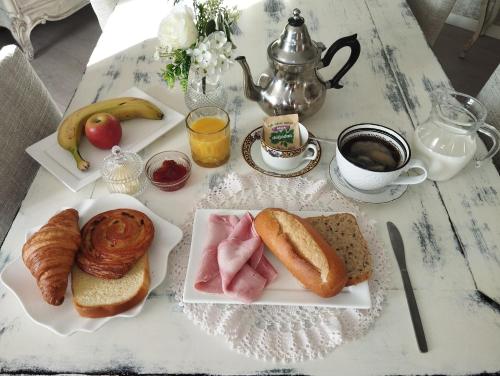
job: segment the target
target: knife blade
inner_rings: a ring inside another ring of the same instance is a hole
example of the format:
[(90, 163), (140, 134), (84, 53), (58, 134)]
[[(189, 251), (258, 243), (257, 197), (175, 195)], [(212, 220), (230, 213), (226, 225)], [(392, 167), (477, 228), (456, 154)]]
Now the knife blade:
[(409, 276), (406, 265), (404, 245), (400, 232), (392, 222), (387, 222), (387, 227), (390, 239), (398, 264), (402, 278), (406, 297), (411, 317), (414, 330), (420, 351), (425, 354), (428, 350), (427, 344), (420, 316), (418, 308)]

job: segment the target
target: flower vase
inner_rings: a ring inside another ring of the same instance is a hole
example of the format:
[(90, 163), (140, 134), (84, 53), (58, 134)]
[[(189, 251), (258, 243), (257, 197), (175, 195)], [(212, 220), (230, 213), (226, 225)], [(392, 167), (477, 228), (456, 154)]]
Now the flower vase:
[(185, 102), (187, 107), (191, 110), (201, 107), (208, 106), (215, 106), (224, 109), (227, 103), (227, 93), (221, 80), (219, 75), (202, 76), (192, 69), (189, 73), (188, 82), (185, 95)]

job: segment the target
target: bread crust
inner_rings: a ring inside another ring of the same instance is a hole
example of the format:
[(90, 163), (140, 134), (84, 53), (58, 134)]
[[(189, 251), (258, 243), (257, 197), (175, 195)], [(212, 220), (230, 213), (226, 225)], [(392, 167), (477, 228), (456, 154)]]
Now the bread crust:
[(150, 287), (150, 275), (148, 255), (146, 253), (146, 258), (145, 277), (141, 286), (135, 295), (126, 301), (109, 305), (95, 306), (83, 306), (77, 303), (74, 292), (73, 293), (73, 303), (75, 308), (82, 317), (95, 318), (102, 318), (116, 315), (126, 311), (140, 303), (147, 295)]
[[(299, 217), (284, 210), (276, 208), (269, 208), (260, 212), (255, 219), (255, 229), (266, 245), (270, 250), (301, 283), (308, 289), (320, 296), (326, 298), (331, 297), (340, 292), (345, 285), (347, 280), (347, 273), (343, 261), (336, 253), (311, 225)], [(294, 246), (289, 239), (287, 234), (283, 232), (280, 224), (273, 214), (275, 211), (281, 211), (294, 218), (302, 225), (320, 248), (327, 260), (329, 268), (326, 281), (322, 281), (320, 271), (308, 260), (303, 258), (296, 250)]]

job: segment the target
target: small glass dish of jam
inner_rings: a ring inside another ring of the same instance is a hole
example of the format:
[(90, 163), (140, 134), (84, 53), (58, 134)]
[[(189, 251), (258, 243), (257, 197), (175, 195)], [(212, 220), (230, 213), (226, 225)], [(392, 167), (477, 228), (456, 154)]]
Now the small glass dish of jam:
[(151, 183), (158, 188), (164, 191), (175, 191), (183, 187), (186, 183), (190, 175), (191, 169), (191, 163), (189, 157), (182, 152), (174, 151), (163, 151), (152, 156), (147, 162), (145, 168), (146, 175)]

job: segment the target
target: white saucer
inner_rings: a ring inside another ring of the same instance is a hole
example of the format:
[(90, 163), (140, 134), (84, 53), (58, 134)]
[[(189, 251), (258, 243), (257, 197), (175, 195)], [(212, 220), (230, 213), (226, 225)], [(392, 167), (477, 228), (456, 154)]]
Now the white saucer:
[(408, 187), (407, 185), (392, 185), (376, 191), (367, 191), (358, 189), (349, 184), (341, 175), (337, 163), (335, 156), (331, 162), (329, 168), (329, 173), (333, 183), (337, 190), (345, 196), (354, 200), (367, 203), (384, 203), (392, 201), (402, 196), (406, 191)]
[(307, 160), (294, 169), (283, 171), (274, 169), (266, 164), (262, 158), (260, 138), (261, 138), (261, 131), (262, 127), (258, 127), (249, 133), (245, 138), (242, 145), (242, 154), (245, 161), (254, 169), (264, 174), (271, 176), (283, 178), (289, 178), (303, 175), (313, 169), (318, 164), (321, 157), (321, 148), (319, 142), (315, 140), (311, 140), (311, 143), (316, 145), (318, 152), (316, 158), (313, 160)]

